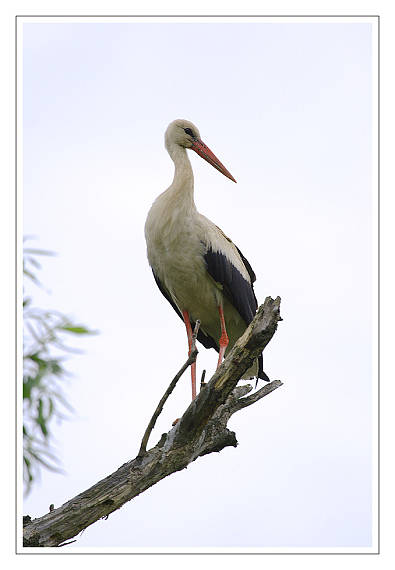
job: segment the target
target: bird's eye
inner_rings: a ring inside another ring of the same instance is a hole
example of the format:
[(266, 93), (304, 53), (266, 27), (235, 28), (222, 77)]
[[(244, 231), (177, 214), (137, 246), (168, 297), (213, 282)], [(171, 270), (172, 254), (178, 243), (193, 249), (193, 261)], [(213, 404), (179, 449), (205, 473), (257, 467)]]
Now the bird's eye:
[(189, 128), (185, 128), (184, 131), (187, 134), (193, 137), (194, 137), (194, 135), (193, 131)]

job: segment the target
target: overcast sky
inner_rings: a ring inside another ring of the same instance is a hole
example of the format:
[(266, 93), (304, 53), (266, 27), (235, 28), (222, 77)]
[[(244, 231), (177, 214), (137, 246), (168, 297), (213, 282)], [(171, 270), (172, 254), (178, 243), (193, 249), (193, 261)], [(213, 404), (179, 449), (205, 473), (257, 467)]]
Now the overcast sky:
[[(71, 357), (67, 365), (73, 373), (66, 392), (77, 413), (73, 419), (53, 428), (66, 476), (45, 473), (25, 503), (24, 512), (36, 517), (46, 513), (50, 502), (58, 506), (118, 468), (137, 453), (142, 434), (168, 382), (186, 358), (187, 346), (184, 326), (157, 289), (146, 259), (143, 223), (154, 198), (172, 182), (173, 166), (162, 143), (167, 124), (177, 117), (194, 121), (204, 140), (238, 181), (235, 185), (195, 155), (190, 158), (195, 174), (195, 199), (198, 209), (221, 227), (243, 251), (257, 274), (256, 293), (261, 303), (267, 295), (282, 297), (282, 323), (264, 354), (264, 368), (272, 379), (280, 378), (285, 385), (260, 402), (233, 417), (230, 423), (240, 445), (199, 459), (186, 469), (165, 479), (115, 513), (87, 529), (70, 548), (94, 547), (270, 547), (369, 547), (372, 541), (372, 390), (375, 377), (372, 361), (372, 200), (372, 26), (368, 23), (101, 23), (23, 24), (23, 131), (24, 233), (38, 237), (30, 244), (58, 252), (57, 257), (46, 259), (40, 277), (51, 293), (30, 287), (36, 305), (60, 310), (101, 333), (80, 342), (85, 354)], [(185, 375), (165, 408), (151, 437), (153, 445), (190, 403), (190, 376)], [(216, 352), (200, 348), (197, 370), (215, 370)]]

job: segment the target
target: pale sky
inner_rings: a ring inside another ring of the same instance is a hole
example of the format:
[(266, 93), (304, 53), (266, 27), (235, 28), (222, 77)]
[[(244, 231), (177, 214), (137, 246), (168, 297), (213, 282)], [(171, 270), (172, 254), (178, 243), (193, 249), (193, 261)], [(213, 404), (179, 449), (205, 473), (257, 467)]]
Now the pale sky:
[[(46, 513), (51, 502), (58, 506), (136, 456), (143, 432), (165, 388), (186, 357), (187, 343), (183, 324), (158, 291), (146, 258), (143, 223), (152, 202), (171, 182), (174, 168), (162, 142), (167, 123), (178, 117), (194, 121), (208, 145), (238, 181), (236, 186), (195, 155), (191, 157), (195, 178), (195, 199), (198, 209), (223, 229), (244, 253), (257, 274), (255, 290), (260, 303), (268, 295), (282, 297), (282, 323), (264, 354), (264, 368), (272, 379), (281, 379), (285, 385), (258, 403), (234, 416), (228, 426), (235, 431), (240, 446), (198, 459), (185, 470), (168, 477), (114, 513), (85, 530), (72, 547), (272, 547), (363, 547), (372, 545), (372, 390), (375, 373), (372, 363), (372, 200), (372, 31), (370, 23), (263, 23), (23, 24), (23, 128), (24, 233), (38, 236), (31, 245), (58, 252), (57, 258), (46, 259), (40, 277), (51, 293), (30, 288), (36, 305), (61, 310), (101, 333), (80, 343), (85, 352), (67, 361), (73, 376), (65, 387), (77, 416), (53, 428), (66, 477), (46, 472), (26, 501), (24, 511), (34, 517)], [(186, 373), (165, 408), (150, 441), (152, 446), (190, 404), (190, 376)], [(200, 347), (197, 372), (215, 370), (216, 353)]]

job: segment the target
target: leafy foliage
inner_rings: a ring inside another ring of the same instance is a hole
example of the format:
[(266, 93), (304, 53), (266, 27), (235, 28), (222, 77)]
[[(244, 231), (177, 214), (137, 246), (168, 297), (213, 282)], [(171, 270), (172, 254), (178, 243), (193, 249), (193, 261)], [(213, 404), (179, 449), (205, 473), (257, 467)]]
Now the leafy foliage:
[[(78, 349), (69, 347), (65, 342), (66, 336), (96, 334), (81, 324), (77, 324), (60, 312), (44, 310), (33, 306), (32, 297), (24, 296), (23, 305), (24, 336), (23, 399), (24, 412), (23, 433), (23, 456), (25, 492), (29, 492), (42, 467), (55, 471), (62, 472), (59, 461), (51, 445), (53, 418), (65, 419), (73, 410), (63, 393), (62, 385), (69, 374), (64, 367), (65, 352), (80, 353)], [(52, 252), (38, 249), (24, 248), (23, 268), (24, 276), (36, 285), (43, 287), (35, 274), (41, 267), (36, 256), (50, 256)]]

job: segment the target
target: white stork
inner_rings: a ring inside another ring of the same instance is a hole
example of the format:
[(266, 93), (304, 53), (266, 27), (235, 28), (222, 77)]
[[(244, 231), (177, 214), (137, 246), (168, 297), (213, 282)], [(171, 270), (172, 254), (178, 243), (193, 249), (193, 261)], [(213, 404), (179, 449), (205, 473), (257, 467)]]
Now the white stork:
[[(189, 121), (180, 119), (170, 123), (165, 134), (165, 146), (175, 165), (174, 179), (170, 187), (155, 200), (148, 214), (145, 226), (148, 260), (158, 287), (180, 317), (184, 320), (188, 337), (189, 353), (192, 345), (192, 331), (198, 318), (201, 323), (197, 338), (206, 348), (213, 348), (219, 352), (218, 367), (222, 362), (225, 352), (230, 349), (241, 335), (256, 313), (257, 303), (253, 288), (255, 275), (247, 259), (219, 227), (197, 211), (194, 201), (194, 181), (192, 169), (186, 150), (191, 149), (232, 181), (237, 182), (208, 147), (202, 142), (198, 129)], [(256, 377), (269, 381), (262, 367), (262, 354), (245, 374), (246, 378)], [(192, 400), (196, 395), (196, 362), (191, 366), (192, 384)]]

